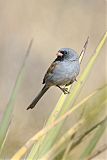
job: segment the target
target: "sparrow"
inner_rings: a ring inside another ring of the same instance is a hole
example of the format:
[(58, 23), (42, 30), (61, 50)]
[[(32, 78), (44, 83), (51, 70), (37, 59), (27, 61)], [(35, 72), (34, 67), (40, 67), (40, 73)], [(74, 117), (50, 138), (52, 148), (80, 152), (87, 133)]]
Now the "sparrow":
[(59, 87), (61, 91), (62, 90), (64, 94), (68, 94), (69, 92), (66, 86), (70, 85), (71, 84), (75, 81), (76, 81), (76, 77), (77, 77), (80, 71), (79, 55), (73, 49), (69, 48), (62, 48), (57, 52), (57, 56), (56, 58), (50, 66), (47, 71), (43, 79), (43, 83), (44, 85), (40, 92), (39, 93), (28, 107), (27, 110), (29, 109), (33, 109), (37, 103), (48, 89), (53, 86)]

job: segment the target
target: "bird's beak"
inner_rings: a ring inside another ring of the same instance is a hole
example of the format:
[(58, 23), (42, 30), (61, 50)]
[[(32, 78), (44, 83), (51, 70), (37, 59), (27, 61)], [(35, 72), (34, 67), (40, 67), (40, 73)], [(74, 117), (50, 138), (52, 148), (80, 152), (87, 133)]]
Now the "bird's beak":
[(58, 53), (55, 55), (62, 57), (64, 55), (60, 52), (56, 52)]

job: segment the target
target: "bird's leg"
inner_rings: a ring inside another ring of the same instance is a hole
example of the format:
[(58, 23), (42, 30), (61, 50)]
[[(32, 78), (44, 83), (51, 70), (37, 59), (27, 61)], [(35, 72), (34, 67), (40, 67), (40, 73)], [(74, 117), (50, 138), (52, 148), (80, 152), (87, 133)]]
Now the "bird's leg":
[(64, 94), (69, 94), (70, 92), (69, 93), (68, 88), (63, 87), (65, 88), (63, 88), (58, 85), (56, 86), (62, 90)]
[(75, 81), (78, 82), (76, 78), (75, 77)]

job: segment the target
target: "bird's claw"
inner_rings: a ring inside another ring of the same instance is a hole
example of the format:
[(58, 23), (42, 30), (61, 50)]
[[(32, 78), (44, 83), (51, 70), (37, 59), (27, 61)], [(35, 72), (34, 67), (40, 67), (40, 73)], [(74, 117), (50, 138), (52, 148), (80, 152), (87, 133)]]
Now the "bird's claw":
[(62, 88), (63, 93), (65, 94), (69, 94), (70, 92), (69, 93), (68, 88)]

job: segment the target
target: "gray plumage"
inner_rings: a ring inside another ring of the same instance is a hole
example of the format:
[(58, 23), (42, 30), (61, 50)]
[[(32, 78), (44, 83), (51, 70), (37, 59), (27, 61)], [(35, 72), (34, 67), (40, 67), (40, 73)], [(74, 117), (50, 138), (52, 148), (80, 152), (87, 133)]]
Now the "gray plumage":
[(68, 92), (66, 88), (62, 88), (61, 86), (66, 86), (72, 84), (76, 79), (80, 71), (79, 56), (75, 51), (69, 48), (62, 48), (57, 52), (60, 53), (55, 60), (51, 65), (47, 71), (45, 75), (43, 80), (43, 84), (45, 84), (43, 88), (37, 96), (29, 106), (27, 109), (34, 108), (37, 103), (46, 91), (52, 86), (56, 86), (60, 88), (66, 95)]

